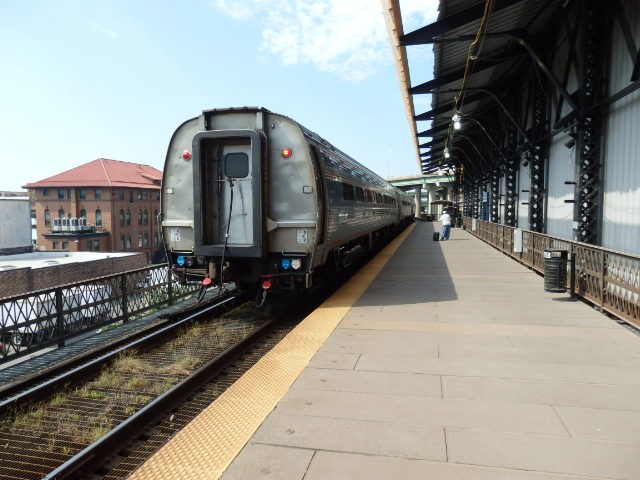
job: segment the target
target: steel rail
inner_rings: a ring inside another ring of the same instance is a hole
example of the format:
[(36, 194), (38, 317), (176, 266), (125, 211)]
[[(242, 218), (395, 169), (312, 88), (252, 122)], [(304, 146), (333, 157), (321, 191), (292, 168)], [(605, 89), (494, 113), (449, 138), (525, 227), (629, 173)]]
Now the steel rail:
[(138, 435), (156, 420), (175, 408), (176, 404), (185, 400), (199, 386), (219, 374), (260, 339), (267, 335), (281, 320), (280, 316), (267, 322), (254, 332), (213, 359), (198, 370), (155, 399), (97, 441), (90, 445), (46, 476), (44, 480), (53, 480), (86, 478), (105, 463), (108, 458), (115, 456), (130, 439)]
[[(53, 392), (57, 386), (67, 381), (77, 381), (95, 374), (95, 367), (113, 358), (120, 353), (131, 348), (143, 347), (152, 342), (156, 342), (161, 336), (165, 335), (186, 323), (210, 311), (218, 308), (240, 297), (240, 295), (236, 295), (197, 311), (180, 320), (165, 326), (132, 341), (127, 342), (113, 349), (113, 343), (103, 348), (108, 351), (87, 362), (86, 361), (87, 356), (95, 356), (96, 350), (91, 351), (85, 356), (73, 361), (74, 364), (82, 363), (58, 375), (47, 370), (45, 374), (49, 376), (53, 374), (54, 376), (45, 381), (0, 401), (0, 416), (5, 414), (18, 403), (34, 402), (45, 398)], [(35, 376), (27, 379), (28, 383), (33, 384), (39, 382), (40, 376)], [(20, 385), (16, 384), (11, 386), (11, 390), (18, 389)], [(70, 365), (64, 364), (59, 369), (68, 368)]]

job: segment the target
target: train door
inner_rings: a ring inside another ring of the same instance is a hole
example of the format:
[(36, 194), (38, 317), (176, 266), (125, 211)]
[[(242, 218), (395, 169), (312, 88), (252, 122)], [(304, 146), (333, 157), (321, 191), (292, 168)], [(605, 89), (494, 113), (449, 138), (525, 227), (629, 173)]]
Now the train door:
[(222, 234), (221, 242), (228, 234), (228, 242), (237, 245), (251, 245), (253, 241), (253, 228), (254, 216), (252, 190), (252, 166), (250, 161), (251, 153), (251, 144), (239, 145), (223, 145), (221, 155), (222, 165), (220, 182), (222, 183), (220, 205), (220, 221), (219, 230)]
[(194, 184), (195, 254), (209, 257), (227, 255), (238, 257), (261, 257), (263, 252), (262, 219), (263, 198), (262, 191), (262, 167), (261, 156), (263, 139), (256, 130), (214, 130), (199, 132), (194, 138), (193, 144), (194, 158)]

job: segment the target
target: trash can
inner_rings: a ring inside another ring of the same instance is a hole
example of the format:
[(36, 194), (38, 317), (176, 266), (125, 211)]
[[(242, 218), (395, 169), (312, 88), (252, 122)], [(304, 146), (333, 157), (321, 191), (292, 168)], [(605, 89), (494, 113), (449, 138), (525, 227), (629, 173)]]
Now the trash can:
[(544, 249), (544, 290), (550, 292), (566, 292), (567, 288), (567, 273), (568, 251), (559, 249)]

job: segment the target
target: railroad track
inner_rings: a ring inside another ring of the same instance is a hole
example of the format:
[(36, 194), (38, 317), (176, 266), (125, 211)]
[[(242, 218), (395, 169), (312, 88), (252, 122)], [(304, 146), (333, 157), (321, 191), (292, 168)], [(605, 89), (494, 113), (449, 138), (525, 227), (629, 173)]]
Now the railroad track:
[[(171, 437), (208, 405), (292, 329), (301, 317), (283, 323), (281, 318), (265, 319), (246, 309), (245, 313), (223, 315), (214, 322), (200, 322), (183, 331), (180, 337), (168, 332), (168, 327), (131, 343), (35, 386), (0, 403), (0, 478), (30, 479), (51, 478), (125, 478)], [(157, 335), (174, 338), (149, 350), (148, 344), (158, 343)], [(192, 322), (199, 313), (181, 320), (184, 325)], [(224, 302), (237, 301), (234, 296)], [(313, 307), (307, 303), (306, 310)]]

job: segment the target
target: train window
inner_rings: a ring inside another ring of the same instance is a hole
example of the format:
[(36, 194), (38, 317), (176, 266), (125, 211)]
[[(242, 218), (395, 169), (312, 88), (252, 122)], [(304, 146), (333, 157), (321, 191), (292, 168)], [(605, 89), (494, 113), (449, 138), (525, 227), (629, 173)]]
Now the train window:
[(227, 153), (224, 158), (225, 166), (225, 174), (227, 178), (244, 178), (248, 176), (249, 172), (249, 158), (247, 154), (242, 152)]
[(364, 201), (364, 193), (363, 189), (359, 187), (355, 187), (355, 196), (356, 200), (360, 201)]
[(327, 181), (329, 201), (331, 205), (338, 203), (342, 200), (342, 185), (340, 181), (336, 179), (337, 180), (329, 180)]
[(354, 188), (351, 184), (343, 183), (343, 200), (353, 200), (355, 199)]

